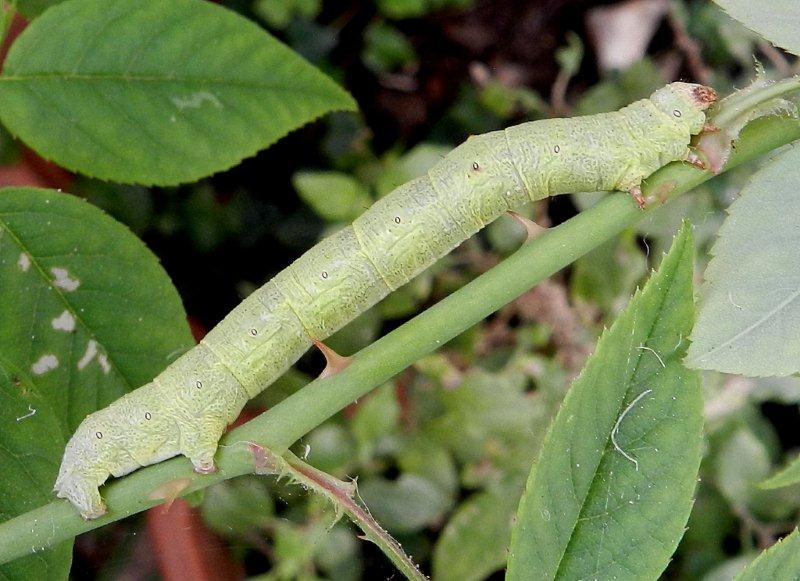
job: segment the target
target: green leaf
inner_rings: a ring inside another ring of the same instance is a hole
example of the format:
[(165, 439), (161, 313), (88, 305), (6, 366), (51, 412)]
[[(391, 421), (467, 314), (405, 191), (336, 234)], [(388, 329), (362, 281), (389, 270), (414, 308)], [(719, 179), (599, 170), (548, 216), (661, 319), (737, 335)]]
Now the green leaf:
[(567, 45), (557, 49), (555, 53), (555, 58), (562, 72), (571, 77), (576, 74), (580, 67), (584, 52), (583, 44), (579, 36), (571, 30), (566, 33)]
[(450, 497), (435, 484), (426, 478), (413, 474), (403, 474), (397, 480), (391, 481), (379, 477), (369, 478), (359, 483), (359, 493), (376, 521), (392, 533), (409, 534), (420, 530), (439, 521), (452, 504)]
[(486, 578), (493, 572), (502, 568), (505, 564), (507, 545), (513, 517), (520, 491), (520, 487), (516, 485), (507, 484), (474, 495), (462, 503), (448, 522), (439, 538), (434, 552), (433, 565), (433, 578), (439, 581), (476, 581)]
[(347, 174), (331, 171), (305, 171), (296, 173), (292, 178), (292, 182), (299, 195), (319, 216), (328, 221), (335, 222), (349, 222), (353, 220), (372, 204), (372, 200), (366, 187), (357, 180)]
[(685, 224), (661, 266), (602, 338), (580, 377), (575, 381), (545, 440), (540, 459), (531, 472), (518, 512), (508, 565), (508, 579), (549, 579), (562, 578), (639, 579), (656, 578), (664, 570), (683, 533), (691, 507), (701, 454), (702, 398), (698, 374), (686, 370), (681, 364), (693, 318), (692, 287), (692, 243), (690, 226)]
[(319, 12), (321, 8), (321, 0), (256, 0), (252, 6), (253, 12), (262, 19), (270, 26), (277, 29), (285, 29), (291, 24), (292, 20), (298, 16), (309, 18), (314, 18)]
[(727, 559), (729, 556), (726, 551), (725, 542), (732, 531), (736, 530), (738, 523), (727, 500), (716, 490), (714, 482), (703, 480), (698, 485), (691, 514), (687, 524), (686, 531), (678, 549), (679, 561), (672, 571), (674, 579), (706, 579), (701, 575)]
[[(489, 224), (486, 229), (486, 235), (494, 250), (504, 255), (510, 254), (518, 248), (525, 241), (527, 232), (525, 230), (516, 219), (512, 218), (511, 214), (508, 214)], [(526, 218), (535, 220), (535, 210), (532, 208), (525, 208), (519, 214)]]
[(775, 520), (788, 517), (798, 505), (796, 491), (791, 489), (775, 490), (765, 490), (758, 485), (767, 477), (771, 467), (769, 448), (753, 429), (744, 426), (729, 434), (714, 458), (715, 481), (719, 490), (733, 507), (746, 507), (748, 511), (758, 517), (768, 520)]
[[(4, 352), (0, 359), (0, 400), (3, 404), (0, 408), (0, 462), (4, 469), (0, 474), (0, 523), (42, 505), (53, 499), (52, 487), (66, 440), (55, 413), (46, 400), (37, 392), (34, 380), (9, 363)], [(70, 569), (72, 554), (72, 541), (67, 541), (48, 551), (0, 565), (0, 579), (66, 579)], [(0, 235), (0, 256), (6, 256)], [(0, 344), (5, 352), (7, 345), (3, 340)], [(0, 257), (0, 270), (5, 266)]]
[(361, 350), (375, 341), (380, 334), (382, 319), (378, 308), (371, 308), (361, 314), (327, 339), (326, 344), (340, 354), (349, 355)]
[(718, 486), (723, 495), (735, 506), (748, 506), (755, 500), (755, 496), (760, 492), (756, 485), (762, 480), (769, 471), (770, 465), (769, 453), (765, 446), (751, 430), (746, 427), (742, 427), (734, 432), (726, 439), (714, 461)]
[(622, 235), (599, 246), (575, 262), (570, 286), (573, 296), (595, 304), (606, 313), (614, 313), (619, 312), (630, 294), (635, 288), (637, 283), (646, 272), (647, 266), (647, 259), (638, 247), (633, 230), (629, 230)]
[(376, 74), (388, 73), (408, 65), (416, 59), (416, 54), (411, 43), (401, 31), (383, 22), (377, 22), (368, 26), (364, 34), (365, 44), (362, 54), (362, 59), (365, 65)]
[(292, 0), (256, 0), (253, 4), (252, 8), (254, 13), (259, 17), (269, 26), (276, 29), (285, 29), (290, 23), (293, 17), (293, 4)]
[(420, 311), (420, 305), (431, 295), (433, 280), (433, 273), (440, 267), (439, 263), (434, 265), (419, 275), (407, 284), (394, 291), (377, 304), (378, 314), (385, 319), (394, 319), (406, 317)]
[(699, 312), (687, 358), (689, 367), (755, 376), (788, 375), (800, 371), (800, 264), (797, 259), (797, 249), (800, 245), (800, 235), (795, 218), (800, 212), (796, 184), (800, 182), (800, 149), (793, 148), (773, 160), (756, 173), (730, 208), (728, 217), (711, 252), (713, 257), (705, 273), (705, 281), (700, 293)]
[(382, 439), (389, 436), (398, 430), (401, 410), (396, 396), (394, 384), (390, 383), (378, 388), (360, 403), (351, 422), (351, 431), (358, 445), (360, 455), (366, 460), (370, 457), (376, 447), (380, 445)]
[(328, 573), (326, 579), (341, 581), (356, 581), (362, 578), (363, 565), (361, 557), (361, 548), (363, 544), (351, 528), (341, 521), (332, 527), (317, 545), (314, 557), (315, 562), (323, 572)]
[(792, 533), (762, 553), (753, 561), (736, 577), (734, 581), (758, 581), (768, 579), (797, 579), (800, 571), (800, 534), (796, 528)]
[(263, 478), (252, 476), (244, 476), (213, 486), (206, 490), (202, 505), (202, 513), (205, 523), (218, 534), (230, 537), (242, 537), (254, 531), (258, 533), (267, 528), (275, 512), (274, 502)]
[(382, 14), (389, 18), (400, 19), (418, 17), (423, 15), (428, 11), (427, 0), (376, 0), (377, 7)]
[(31, 19), (37, 16), (46, 9), (64, 1), (65, 0), (17, 0), (16, 4), (19, 12), (27, 18)]
[(150, 380), (180, 354), (194, 344), (179, 297), (156, 257), (127, 229), (101, 211), (75, 197), (50, 190), (20, 188), (0, 190), (0, 321), (0, 352), (5, 363), (35, 383), (36, 391), (51, 404), (65, 433), (70, 434), (86, 415)]
[[(0, 189), (0, 343), (0, 461), (7, 469), (0, 471), (0, 522), (53, 500), (52, 487), (67, 438), (84, 416), (150, 379), (193, 343), (179, 298), (156, 258), (125, 227), (76, 197), (51, 190), (21, 189)], [(64, 578), (69, 568), (71, 542), (52, 551), (13, 563), (0, 570), (11, 578), (26, 570), (34, 578)]]
[(329, 422), (321, 425), (304, 437), (302, 441), (303, 445), (308, 447), (303, 450), (304, 455), (307, 449), (307, 461), (318, 469), (338, 477), (345, 477), (348, 472), (347, 468), (356, 461), (356, 446), (354, 440), (349, 431), (338, 425)]
[(749, 563), (753, 561), (757, 554), (749, 550), (735, 557), (727, 559), (704, 574), (701, 578), (702, 581), (731, 581), (746, 568)]
[(575, 108), (575, 114), (584, 115), (616, 110), (638, 99), (645, 98), (665, 83), (665, 79), (662, 71), (650, 58), (644, 58), (624, 71), (620, 72), (616, 71), (611, 74), (608, 79), (600, 82), (584, 93)]
[(495, 477), (489, 472), (492, 468), (497, 469), (497, 463), (507, 457), (518, 453), (528, 458), (528, 465), (539, 440), (535, 429), (545, 412), (539, 398), (531, 398), (527, 390), (527, 380), (524, 375), (513, 373), (489, 373), (476, 368), (464, 377), (456, 389), (442, 389), (439, 394), (445, 412), (429, 423), (428, 430), (431, 438), (445, 446), (464, 464), (476, 464), (484, 477)]
[(324, 522), (317, 518), (301, 525), (287, 520), (276, 520), (273, 525), (274, 529), (274, 558), (275, 566), (272, 572), (272, 579), (276, 580), (285, 579), (293, 579), (315, 581), (320, 578), (308, 574), (312, 560), (321, 540), (326, 537), (330, 528), (333, 524), (330, 517), (326, 518), (323, 515)]
[(381, 196), (387, 194), (399, 186), (411, 180), (423, 175), (452, 150), (452, 146), (424, 142), (414, 147), (392, 163), (379, 177), (376, 184), (377, 193)]
[(760, 484), (760, 487), (764, 489), (776, 489), (800, 483), (800, 457), (796, 458), (775, 474)]
[(0, 77), (0, 117), (10, 130), (44, 156), (69, 169), (113, 181), (165, 185), (191, 181), (232, 166), (300, 126), (334, 109), (355, 109), (355, 103), (347, 93), (303, 59), (253, 23), (213, 3), (196, 0), (72, 0), (54, 7), (35, 20), (13, 44)]
[(397, 453), (397, 463), (401, 472), (417, 474), (426, 478), (437, 485), (451, 497), (455, 497), (458, 493), (458, 475), (455, 463), (449, 451), (423, 431), (419, 431), (415, 435), (405, 442)]
[(769, 41), (795, 54), (800, 56), (800, 35), (798, 31), (800, 27), (800, 13), (797, 9), (796, 0), (772, 0), (766, 5), (748, 0), (713, 0), (720, 6), (732, 17), (759, 34)]

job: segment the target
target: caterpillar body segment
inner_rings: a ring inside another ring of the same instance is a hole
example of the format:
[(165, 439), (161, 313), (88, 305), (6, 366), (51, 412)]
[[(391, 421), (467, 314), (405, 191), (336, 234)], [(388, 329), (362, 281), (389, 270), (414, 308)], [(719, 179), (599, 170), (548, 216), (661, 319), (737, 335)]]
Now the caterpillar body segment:
[(703, 129), (705, 110), (717, 98), (712, 89), (698, 85), (674, 83), (616, 112), (576, 118), (535, 121), (467, 139), (423, 176), (404, 184), (376, 202), (350, 225), (317, 244), (232, 310), (197, 346), (180, 357), (150, 383), (126, 395), (105, 408), (87, 416), (68, 443), (55, 486), (58, 496), (70, 500), (87, 520), (107, 511), (97, 488), (110, 476), (118, 476), (181, 453), (189, 458), (198, 472), (212, 472), (218, 440), (248, 400), (273, 382), (315, 342), (323, 340), (409, 280), (496, 218), (529, 202), (560, 194), (604, 190), (634, 191), (645, 177), (671, 161), (688, 159), (690, 137)]

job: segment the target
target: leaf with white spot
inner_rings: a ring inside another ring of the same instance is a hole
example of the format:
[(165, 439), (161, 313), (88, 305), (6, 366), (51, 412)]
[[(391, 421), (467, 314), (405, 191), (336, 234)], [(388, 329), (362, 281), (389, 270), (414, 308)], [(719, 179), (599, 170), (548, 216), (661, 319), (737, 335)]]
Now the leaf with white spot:
[(661, 266), (601, 339), (582, 373), (571, 388), (545, 440), (539, 461), (534, 465), (517, 512), (517, 522), (512, 533), (507, 579), (655, 579), (665, 569), (684, 531), (691, 507), (701, 454), (702, 420), (702, 397), (698, 373), (685, 369), (681, 363), (693, 321), (692, 278), (692, 242), (690, 226), (685, 224)]
[(113, 181), (165, 185), (191, 181), (230, 167), (270, 145), (289, 132), (329, 112), (357, 108), (349, 94), (304, 59), (250, 21), (214, 3), (195, 0), (70, 0), (50, 9), (34, 20), (13, 44), (0, 75), (0, 118), (8, 128), (42, 155), (71, 170)]
[(66, 332), (70, 332), (74, 331), (76, 323), (75, 316), (67, 308), (57, 317), (52, 320), (51, 324), (54, 329)]
[[(52, 488), (66, 441), (83, 417), (149, 380), (193, 343), (179, 297), (156, 258), (127, 229), (96, 208), (75, 197), (49, 190), (0, 189), (0, 322), (0, 452), (0, 522), (53, 500)], [(0, 578), (54, 579), (67, 577), (71, 554), (71, 543), (0, 567)]]
[(692, 343), (688, 352), (687, 365), (694, 368), (755, 376), (784, 376), (800, 372), (800, 229), (797, 217), (800, 213), (800, 198), (797, 194), (797, 185), (800, 181), (800, 148), (792, 148), (767, 164), (753, 176), (729, 211), (729, 216), (721, 228), (718, 239), (711, 252), (713, 257), (704, 275), (705, 280), (700, 295), (698, 319), (692, 334)]

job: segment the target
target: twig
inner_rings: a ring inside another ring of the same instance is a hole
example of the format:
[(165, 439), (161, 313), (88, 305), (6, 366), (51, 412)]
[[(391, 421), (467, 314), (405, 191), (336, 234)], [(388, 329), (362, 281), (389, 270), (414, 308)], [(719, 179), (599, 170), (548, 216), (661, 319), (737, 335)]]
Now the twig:
[(364, 538), (375, 543), (402, 573), (412, 581), (427, 581), (427, 577), (421, 573), (418, 567), (404, 551), (399, 543), (377, 523), (367, 509), (356, 501), (357, 489), (355, 482), (344, 482), (305, 463), (290, 452), (286, 452), (281, 456), (265, 448), (251, 444), (251, 448), (257, 451), (256, 462), (264, 463), (268, 468), (268, 473), (273, 473), (279, 476), (287, 476), (296, 483), (322, 496), (332, 503), (338, 514), (345, 513), (364, 532)]

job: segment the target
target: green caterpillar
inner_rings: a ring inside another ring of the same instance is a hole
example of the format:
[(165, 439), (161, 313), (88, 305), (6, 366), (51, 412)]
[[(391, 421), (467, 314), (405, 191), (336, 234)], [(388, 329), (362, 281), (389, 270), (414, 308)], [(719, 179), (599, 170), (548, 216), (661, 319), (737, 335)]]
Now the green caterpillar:
[(195, 347), (183, 355), (151, 382), (85, 418), (67, 445), (55, 486), (58, 497), (69, 499), (86, 519), (96, 518), (107, 511), (98, 489), (110, 475), (119, 476), (179, 454), (187, 456), (198, 473), (213, 473), (218, 439), (248, 401), (276, 379), (316, 341), (324, 339), (505, 212), (548, 196), (573, 192), (623, 190), (641, 198), (640, 182), (655, 170), (674, 160), (690, 160), (689, 141), (705, 127), (705, 109), (717, 99), (713, 89), (695, 84), (673, 83), (619, 111), (584, 117), (535, 121), (467, 139), (426, 174), (401, 186), (377, 202), (350, 225), (320, 242), (236, 307)]

